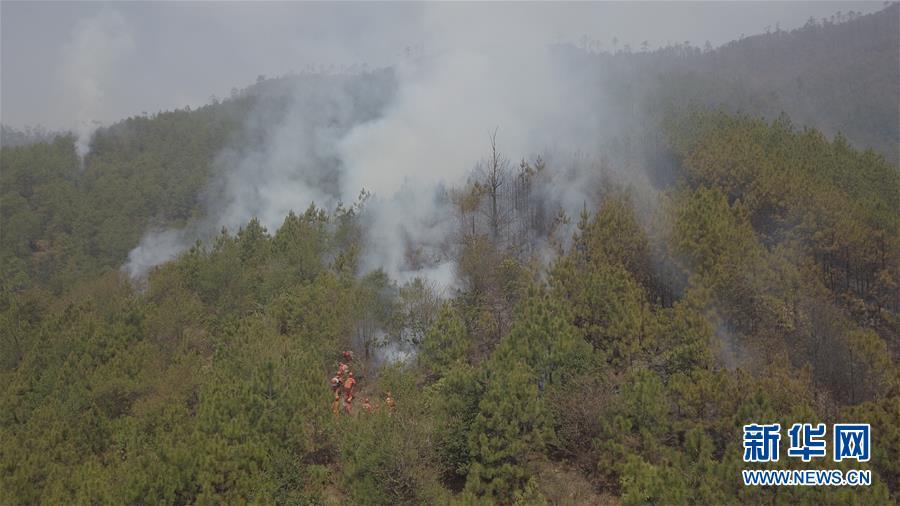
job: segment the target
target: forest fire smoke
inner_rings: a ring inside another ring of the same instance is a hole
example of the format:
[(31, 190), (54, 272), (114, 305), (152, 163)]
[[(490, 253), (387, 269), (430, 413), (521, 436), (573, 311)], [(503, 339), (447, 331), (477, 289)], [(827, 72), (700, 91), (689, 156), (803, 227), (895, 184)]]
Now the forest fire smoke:
[(82, 21), (73, 33), (70, 42), (64, 49), (63, 65), (61, 69), (61, 78), (74, 95), (75, 101), (76, 135), (76, 151), (82, 162), (89, 150), (91, 137), (99, 124), (97, 118), (102, 114), (104, 93), (114, 64), (128, 53), (134, 46), (124, 18), (115, 11), (102, 11), (97, 15)]
[[(234, 231), (255, 217), (270, 231), (276, 230), (290, 210), (301, 211), (313, 203), (330, 210), (340, 202), (353, 202), (362, 190), (374, 194), (365, 207), (364, 228), (368, 242), (360, 267), (363, 273), (380, 267), (400, 281), (421, 275), (447, 286), (452, 285), (453, 261), (445, 247), (446, 240), (457, 228), (447, 188), (462, 187), (489, 149), (493, 131), (500, 149), (516, 159), (532, 159), (542, 153), (594, 153), (599, 139), (615, 124), (600, 92), (588, 89), (588, 81), (561, 67), (549, 48), (526, 45), (465, 49), (465, 43), (439, 33), (433, 46), (451, 49), (402, 61), (384, 78), (385, 72), (336, 78), (342, 86), (312, 87), (301, 78), (289, 93), (288, 108), (270, 107), (261, 99), (246, 127), (263, 131), (262, 144), (230, 148), (219, 155), (216, 170), (219, 175), (209, 188), (208, 217), (183, 229), (148, 233), (130, 254), (125, 269), (132, 277), (141, 277), (153, 266), (170, 259), (200, 239), (208, 239), (224, 227)], [(597, 177), (582, 166), (563, 177), (548, 179), (555, 187), (541, 190), (552, 205), (574, 215), (586, 204), (596, 204), (585, 178)], [(420, 252), (418, 265), (407, 262), (410, 249)]]

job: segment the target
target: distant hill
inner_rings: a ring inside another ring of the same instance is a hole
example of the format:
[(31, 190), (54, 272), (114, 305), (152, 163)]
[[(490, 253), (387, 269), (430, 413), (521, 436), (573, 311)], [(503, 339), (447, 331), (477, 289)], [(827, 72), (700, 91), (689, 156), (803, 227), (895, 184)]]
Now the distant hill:
[(0, 125), (0, 146), (10, 147), (26, 145), (41, 142), (50, 142), (57, 136), (62, 135), (66, 135), (66, 132), (52, 131), (40, 126), (31, 127), (27, 127), (20, 129), (5, 125)]
[(900, 123), (898, 119), (900, 104), (900, 4), (893, 4), (878, 12), (860, 16), (849, 16), (839, 21), (810, 19), (804, 27), (790, 31), (776, 31), (735, 40), (716, 49), (703, 49), (685, 44), (671, 46), (652, 51), (635, 52), (625, 51), (593, 53), (570, 46), (559, 49), (576, 69), (590, 68), (594, 78), (607, 89), (611, 89), (627, 113), (643, 112), (642, 121), (655, 119), (666, 109), (694, 104), (774, 119), (784, 112), (798, 125), (813, 127), (830, 136), (840, 133), (858, 147), (874, 149), (895, 165), (900, 157)]
[(896, 164), (898, 160), (900, 89), (900, 5), (894, 4), (879, 12), (853, 18), (841, 23), (811, 20), (802, 28), (788, 32), (782, 31), (750, 37), (730, 43), (711, 53), (703, 55), (690, 67), (716, 81), (730, 83), (742, 90), (750, 100), (740, 106), (750, 113), (756, 113), (771, 118), (784, 111), (797, 123), (814, 127), (829, 135), (841, 133), (857, 146), (874, 148)]

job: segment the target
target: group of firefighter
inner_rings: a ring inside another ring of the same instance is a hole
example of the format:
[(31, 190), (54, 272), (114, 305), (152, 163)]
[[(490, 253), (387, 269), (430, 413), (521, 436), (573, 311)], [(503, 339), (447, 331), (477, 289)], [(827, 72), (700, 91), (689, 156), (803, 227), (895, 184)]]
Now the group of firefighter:
[[(330, 382), (334, 397), (332, 408), (333, 413), (337, 416), (340, 412), (342, 394), (345, 414), (352, 414), (354, 395), (354, 390), (357, 383), (349, 364), (352, 362), (353, 354), (349, 350), (342, 353), (343, 360), (339, 363), (337, 371)], [(390, 391), (385, 392), (384, 404), (391, 413), (395, 406), (395, 402)], [(363, 410), (368, 413), (372, 413), (378, 410), (378, 406), (371, 403), (367, 396), (363, 401)]]

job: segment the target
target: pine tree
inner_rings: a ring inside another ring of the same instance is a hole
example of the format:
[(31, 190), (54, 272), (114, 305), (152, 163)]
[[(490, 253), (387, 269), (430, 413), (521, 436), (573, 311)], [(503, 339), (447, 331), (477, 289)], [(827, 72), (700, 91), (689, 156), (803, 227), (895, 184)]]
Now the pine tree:
[(509, 502), (515, 493), (523, 490), (528, 482), (527, 462), (531, 454), (541, 452), (553, 435), (549, 414), (538, 392), (536, 375), (527, 364), (521, 361), (492, 362), (488, 386), (479, 404), (479, 412), (474, 421), (471, 432), (470, 447), (472, 459), (465, 490), (477, 496), (486, 496), (500, 502)]
[(509, 333), (499, 344), (492, 357), (492, 363), (501, 366), (521, 361), (526, 364), (535, 375), (536, 384), (540, 392), (553, 385), (561, 385), (588, 367), (591, 362), (592, 351), (589, 345), (579, 336), (576, 328), (572, 326), (562, 305), (551, 295), (543, 293), (538, 288), (532, 288), (520, 307), (516, 321)]
[(445, 304), (441, 309), (434, 324), (429, 328), (421, 344), (418, 356), (421, 364), (427, 368), (441, 375), (449, 368), (465, 359), (469, 346), (463, 322), (449, 304)]

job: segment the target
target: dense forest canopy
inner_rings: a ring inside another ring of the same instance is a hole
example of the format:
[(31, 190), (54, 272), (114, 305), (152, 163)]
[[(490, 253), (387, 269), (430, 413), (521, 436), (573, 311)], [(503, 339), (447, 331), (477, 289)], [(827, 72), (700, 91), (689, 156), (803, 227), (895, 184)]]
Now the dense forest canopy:
[[(876, 13), (839, 20), (812, 20), (802, 29), (746, 37), (716, 49), (680, 45), (654, 50), (595, 51), (592, 44), (553, 47), (554, 64), (572, 71), (573, 89), (598, 95), (570, 97), (573, 108), (597, 106), (617, 118), (591, 153), (562, 154), (559, 150), (506, 151), (503, 126), (480, 125), (483, 157), (460, 181), (402, 201), (403, 207), (365, 188), (354, 201), (345, 195), (357, 176), (341, 157), (360, 138), (347, 133), (397, 113), (403, 69), (299, 74), (264, 80), (201, 107), (133, 117), (95, 131), (86, 157), (79, 158), (74, 135), (3, 129), (0, 175), (0, 503), (203, 504), (244, 503), (315, 504), (891, 504), (900, 498), (900, 231), (898, 4)], [(870, 469), (875, 477), (870, 487), (745, 487), (740, 482), (743, 424), (843, 421), (872, 424), (872, 459), (866, 463), (782, 459), (770, 469)], [(334, 415), (328, 382), (346, 349), (359, 387), (353, 415)], [(430, 207), (387, 248), (377, 235), (423, 201)], [(271, 204), (283, 194), (316, 196), (290, 210)]]

